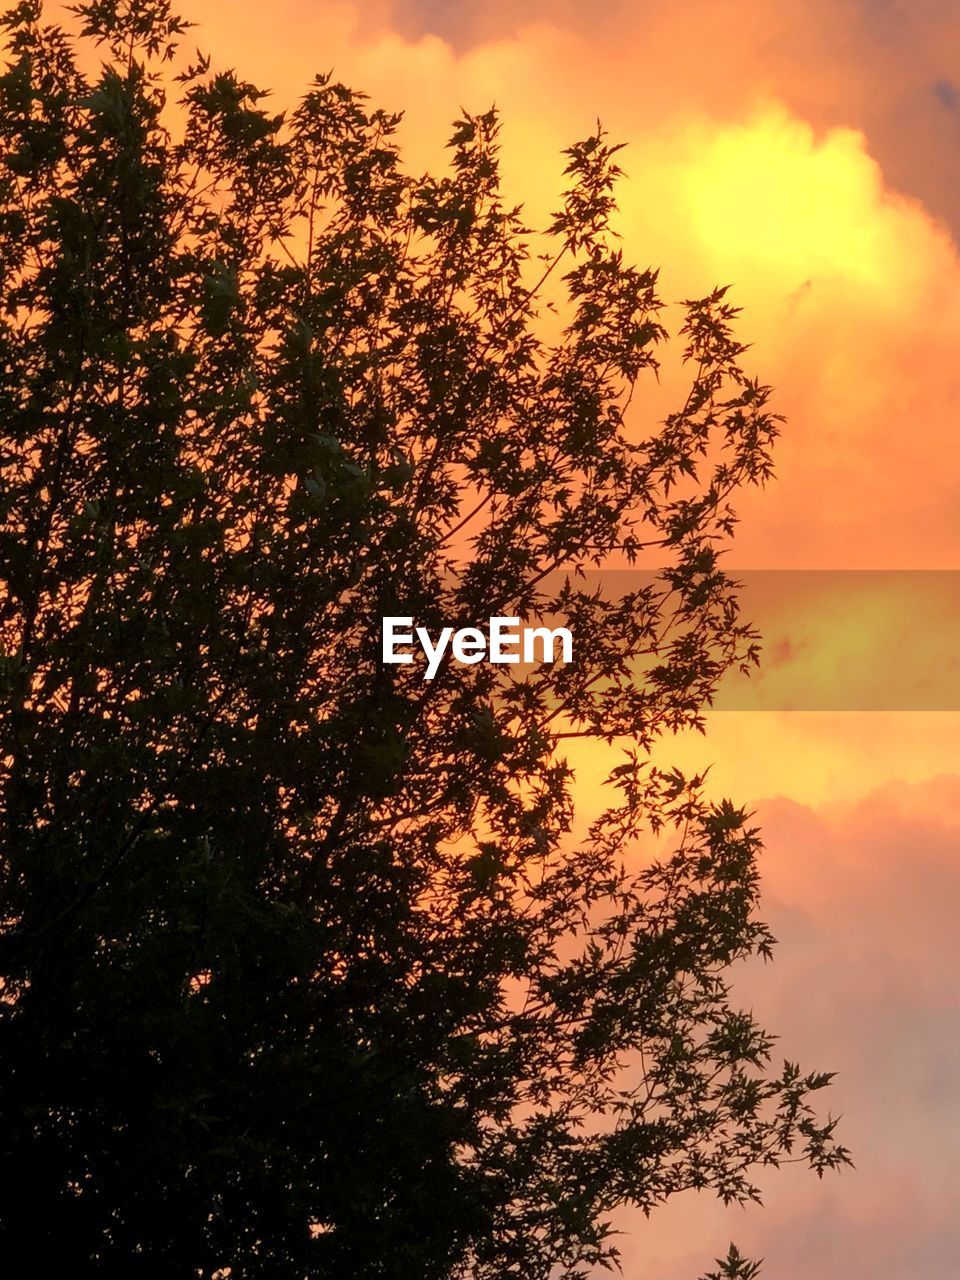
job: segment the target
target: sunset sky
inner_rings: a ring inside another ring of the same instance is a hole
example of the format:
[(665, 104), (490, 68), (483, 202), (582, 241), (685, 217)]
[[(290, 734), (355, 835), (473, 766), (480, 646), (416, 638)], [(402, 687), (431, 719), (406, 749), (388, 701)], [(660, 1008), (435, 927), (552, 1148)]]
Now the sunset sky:
[[(960, 569), (960, 6), (947, 0), (756, 0), (744, 2), (609, 0), (373, 0), (355, 4), (318, 0), (188, 0), (194, 43), (291, 104), (314, 73), (328, 70), (406, 116), (402, 139), (410, 168), (441, 165), (447, 125), (460, 110), (502, 110), (505, 184), (536, 226), (558, 203), (564, 146), (590, 132), (598, 116), (625, 149), (619, 227), (628, 257), (660, 268), (663, 295), (676, 300), (727, 282), (743, 311), (741, 337), (752, 344), (749, 367), (777, 389), (775, 408), (787, 417), (774, 485), (741, 501), (742, 526), (731, 563), (742, 568)], [(840, 1073), (832, 1095), (858, 1168), (822, 1184), (798, 1169), (770, 1179), (766, 1208), (732, 1213), (694, 1200), (678, 1201), (649, 1223), (626, 1218), (623, 1251), (626, 1276), (693, 1280), (732, 1237), (773, 1279), (955, 1280), (960, 1262), (960, 1009), (956, 917), (960, 899), (960, 713), (872, 711), (723, 712), (712, 717), (707, 738), (670, 744), (670, 756), (683, 766), (713, 762), (712, 786), (755, 809), (765, 834), (765, 913), (781, 943), (774, 966), (742, 978), (743, 995), (781, 1036), (784, 1055)], [(960, 606), (947, 611), (936, 662), (960, 653)], [(602, 762), (577, 755), (586, 803)], [(657, 414), (661, 401), (653, 387), (634, 412)], [(923, 660), (920, 634), (903, 662)]]

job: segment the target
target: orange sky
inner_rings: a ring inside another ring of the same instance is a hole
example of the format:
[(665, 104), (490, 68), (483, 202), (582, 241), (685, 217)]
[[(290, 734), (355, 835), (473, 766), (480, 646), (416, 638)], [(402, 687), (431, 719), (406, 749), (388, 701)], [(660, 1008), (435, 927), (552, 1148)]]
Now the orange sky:
[[(893, 185), (877, 156), (896, 152), (905, 122), (863, 109), (863, 99), (893, 93), (887, 64), (838, 67), (836, 12), (819, 45), (811, 26), (823, 6), (804, 4), (803, 41), (790, 41), (789, 5), (672, 3), (666, 17), (652, 6), (624, 5), (618, 26), (602, 0), (589, 7), (608, 16), (587, 31), (564, 24), (565, 6), (533, 5), (530, 25), (496, 19), (514, 6), (430, 3), (391, 6), (279, 0), (268, 9), (240, 0), (194, 0), (187, 10), (199, 24), (196, 41), (291, 102), (313, 72), (329, 69), (371, 93), (378, 103), (406, 110), (405, 147), (411, 167), (440, 162), (448, 123), (462, 105), (479, 111), (495, 100), (504, 114), (505, 182), (537, 222), (554, 207), (561, 182), (559, 150), (591, 129), (598, 114), (616, 138), (627, 141), (620, 230), (636, 260), (658, 264), (667, 298), (704, 292), (715, 282), (732, 283), (759, 372), (775, 386), (792, 425), (779, 450), (777, 490), (746, 502), (737, 562), (747, 567), (927, 567), (960, 565), (957, 468), (942, 465), (951, 449), (960, 383), (960, 258), (947, 223), (947, 194), (927, 208), (915, 191)], [(940, 104), (931, 44), (939, 28), (915, 21), (926, 5), (913, 5), (903, 22), (931, 80), (927, 88), (960, 150), (960, 113)], [(960, 14), (949, 39), (941, 33), (940, 58), (960, 70)], [(482, 41), (453, 46), (430, 29), (455, 30), (461, 14), (460, 29), (483, 31)], [(885, 145), (853, 125), (870, 117), (897, 135)], [(913, 144), (936, 151), (941, 137), (932, 125)], [(807, 116), (796, 103), (816, 104)], [(874, 0), (877, 11), (897, 7)]]
[[(662, 292), (675, 299), (731, 282), (756, 372), (777, 388), (776, 408), (788, 416), (773, 486), (741, 503), (743, 524), (732, 563), (745, 568), (960, 568), (960, 250), (960, 18), (960, 6), (935, 0), (673, 1), (668, 5), (622, 0), (374, 0), (366, 5), (330, 0), (186, 0), (199, 46), (292, 103), (313, 73), (330, 69), (389, 108), (404, 108), (407, 163), (414, 168), (441, 163), (447, 124), (462, 107), (482, 111), (494, 100), (503, 112), (505, 182), (536, 224), (554, 207), (561, 184), (559, 150), (601, 120), (627, 144), (620, 225), (628, 257), (661, 267)], [(713, 717), (708, 738), (670, 744), (670, 755), (684, 766), (714, 761), (714, 786), (760, 808), (766, 831), (767, 914), (783, 944), (770, 970), (744, 978), (744, 991), (785, 1035), (784, 1051), (820, 1066), (843, 1068), (835, 1090), (859, 1170), (824, 1184), (790, 1174), (771, 1182), (767, 1209), (733, 1215), (691, 1202), (677, 1204), (623, 1243), (627, 1275), (693, 1280), (734, 1234), (745, 1251), (765, 1254), (771, 1278), (955, 1280), (960, 1255), (957, 1169), (960, 1165), (960, 1027), (954, 978), (960, 953), (952, 918), (960, 898), (960, 714), (729, 712)], [(577, 757), (587, 798), (602, 762), (581, 752)]]

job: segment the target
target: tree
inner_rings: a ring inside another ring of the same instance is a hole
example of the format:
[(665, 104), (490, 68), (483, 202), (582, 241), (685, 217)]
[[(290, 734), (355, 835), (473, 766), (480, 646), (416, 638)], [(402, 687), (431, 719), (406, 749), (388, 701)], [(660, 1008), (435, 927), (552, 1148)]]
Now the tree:
[[(755, 1167), (801, 1157), (819, 1173), (847, 1159), (809, 1099), (830, 1077), (770, 1066), (772, 1039), (732, 1003), (725, 974), (738, 957), (768, 952), (773, 939), (756, 917), (758, 836), (735, 806), (707, 804), (697, 780), (651, 768), (648, 748), (666, 730), (699, 723), (721, 673), (757, 653), (718, 555), (734, 529), (733, 492), (767, 477), (777, 424), (766, 387), (744, 375), (723, 290), (688, 304), (681, 334), (692, 377), (687, 403), (642, 438), (624, 420), (632, 392), (665, 339), (655, 273), (625, 264), (610, 228), (618, 152), (601, 130), (568, 150), (564, 205), (540, 238), (500, 196), (494, 112), (456, 122), (448, 175), (410, 177), (397, 156), (398, 120), (329, 77), (318, 77), (291, 116), (269, 112), (261, 89), (175, 50), (187, 27), (162, 0), (87, 0), (71, 36), (27, 0), (5, 15), (0, 206), (2, 417), (2, 893), (0, 1055), (3, 1256), (70, 1277), (574, 1277), (615, 1256), (607, 1219), (623, 1203), (649, 1210), (687, 1186), (748, 1200)], [(523, 669), (445, 662), (436, 679), (380, 661), (380, 619), (403, 613), (431, 628), (500, 614), (569, 619), (578, 660)], [(572, 833), (574, 782), (561, 740), (571, 733), (626, 744), (606, 812), (582, 838)], [(611, 556), (659, 556), (658, 574), (618, 597), (584, 574)], [(563, 335), (549, 343), (537, 318), (556, 280), (566, 301)], [(94, 45), (105, 60), (93, 79), (80, 69)]]

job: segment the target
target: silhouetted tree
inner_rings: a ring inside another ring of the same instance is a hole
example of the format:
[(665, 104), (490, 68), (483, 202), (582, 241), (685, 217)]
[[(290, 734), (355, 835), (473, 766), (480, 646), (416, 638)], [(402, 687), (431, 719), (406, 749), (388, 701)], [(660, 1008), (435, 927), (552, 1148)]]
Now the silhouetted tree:
[[(808, 1099), (829, 1077), (770, 1067), (771, 1038), (731, 1003), (724, 975), (733, 960), (770, 949), (769, 932), (755, 918), (757, 837), (740, 810), (704, 801), (697, 780), (649, 768), (648, 748), (665, 729), (697, 724), (722, 672), (756, 653), (716, 554), (733, 529), (730, 494), (769, 475), (768, 389), (743, 375), (722, 290), (688, 304), (682, 335), (692, 380), (686, 404), (643, 437), (623, 425), (626, 404), (664, 337), (655, 274), (625, 264), (609, 229), (617, 152), (601, 131), (567, 151), (569, 191), (539, 245), (499, 195), (495, 114), (457, 121), (448, 175), (410, 178), (397, 159), (397, 121), (330, 77), (318, 77), (290, 117), (265, 110), (262, 90), (174, 51), (186, 27), (164, 0), (89, 0), (71, 38), (28, 0), (5, 15), (9, 58), (2, 82), (0, 397), (2, 894), (0, 1037), (0, 1246), (8, 1275), (215, 1277), (575, 1277), (612, 1254), (608, 1216), (623, 1203), (648, 1210), (685, 1187), (748, 1200), (753, 1169), (795, 1155), (820, 1172), (846, 1159)], [(431, 627), (501, 614), (569, 619), (577, 660), (523, 669), (446, 662), (435, 680), (380, 662), (380, 618), (403, 613)], [(572, 776), (557, 741), (569, 733), (627, 743), (605, 814), (574, 838)], [(578, 572), (655, 548), (663, 571), (614, 599)], [(547, 277), (563, 283), (565, 329), (550, 343), (537, 319)]]

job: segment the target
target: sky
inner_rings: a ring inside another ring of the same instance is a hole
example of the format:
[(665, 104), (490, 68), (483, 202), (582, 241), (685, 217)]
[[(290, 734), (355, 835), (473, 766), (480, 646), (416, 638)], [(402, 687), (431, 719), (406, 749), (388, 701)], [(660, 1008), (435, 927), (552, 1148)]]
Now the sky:
[[(743, 312), (739, 336), (752, 344), (748, 367), (777, 389), (775, 407), (789, 419), (776, 454), (777, 482), (743, 500), (734, 564), (745, 569), (960, 569), (960, 8), (951, 0), (670, 0), (473, 0), (271, 0), (188, 0), (197, 44), (290, 104), (314, 73), (329, 70), (406, 117), (402, 138), (411, 168), (441, 164), (447, 125), (460, 111), (498, 106), (504, 118), (504, 184), (537, 223), (557, 205), (564, 146), (590, 132), (598, 116), (625, 149), (619, 226), (628, 258), (660, 267), (662, 294), (676, 300), (726, 283)], [(774, 964), (738, 977), (738, 990), (782, 1037), (783, 1055), (839, 1073), (831, 1100), (858, 1168), (820, 1184), (801, 1170), (784, 1171), (766, 1184), (766, 1207), (734, 1212), (682, 1197), (650, 1221), (624, 1219), (623, 1268), (627, 1277), (694, 1280), (732, 1238), (778, 1279), (954, 1280), (960, 1270), (960, 1026), (956, 909), (960, 901), (960, 714), (949, 710), (897, 711), (727, 711), (711, 716), (706, 737), (670, 742), (671, 759), (691, 769), (712, 762), (711, 787), (755, 809), (764, 834), (764, 915), (781, 941)], [(941, 613), (937, 654), (925, 652), (922, 620), (902, 610), (902, 663), (953, 661), (960, 650), (960, 604)], [(575, 758), (588, 800), (603, 760)], [(653, 395), (634, 404), (637, 415), (658, 412)]]

